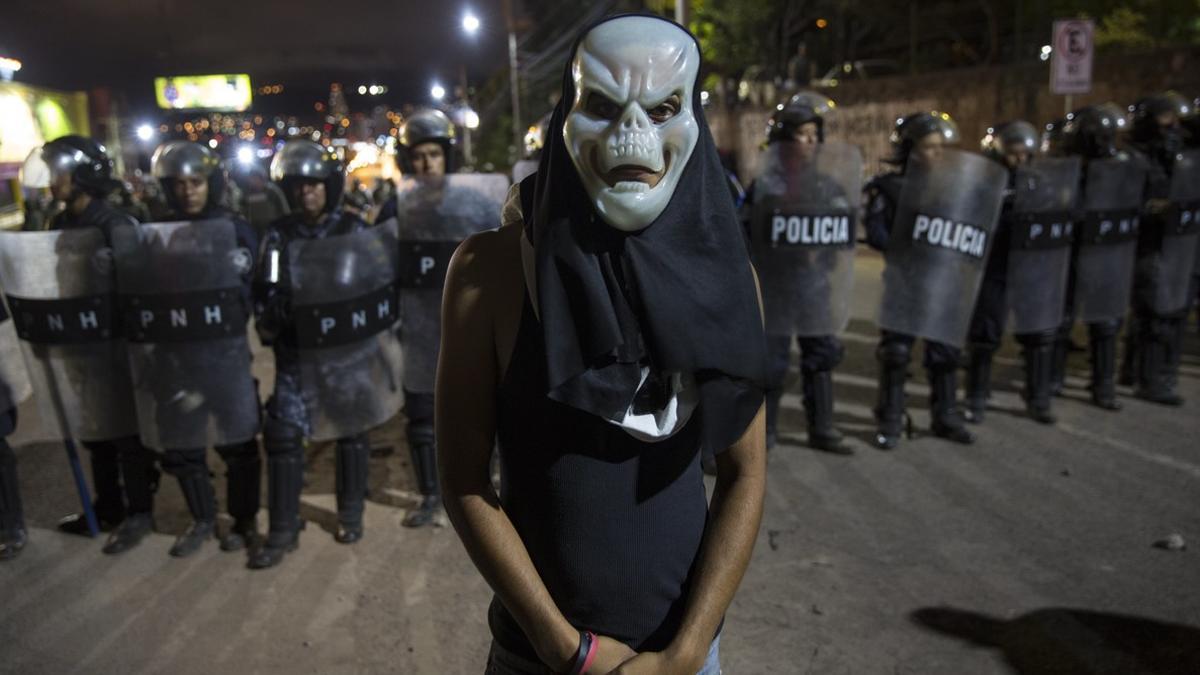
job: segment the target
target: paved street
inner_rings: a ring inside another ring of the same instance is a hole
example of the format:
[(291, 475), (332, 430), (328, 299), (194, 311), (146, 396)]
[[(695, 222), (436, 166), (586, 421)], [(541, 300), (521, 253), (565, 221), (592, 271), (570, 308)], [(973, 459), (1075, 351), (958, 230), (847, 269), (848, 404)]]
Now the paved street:
[[(747, 578), (728, 616), (721, 646), (726, 674), (1197, 673), (1200, 667), (1200, 340), (1190, 332), (1179, 386), (1189, 405), (1171, 410), (1127, 398), (1120, 413), (1102, 412), (1087, 403), (1085, 353), (1072, 354), (1068, 393), (1056, 403), (1059, 425), (1045, 428), (1025, 418), (1019, 397), (1020, 357), (1010, 341), (996, 363), (993, 405), (973, 447), (953, 446), (928, 435), (927, 387), (916, 356), (909, 391), (916, 436), (891, 453), (872, 449), (876, 330), (871, 320), (879, 292), (880, 258), (864, 251), (859, 257), (855, 315), (846, 336), (847, 358), (836, 377), (838, 423), (850, 436), (858, 455), (841, 458), (787, 443), (772, 451), (765, 521)], [(164, 480), (158, 496), (158, 535), (117, 559), (99, 553), (101, 542), (57, 534), (53, 523), (75, 505), (62, 447), (29, 436), (35, 412), (26, 404), (15, 440), (32, 539), (20, 559), (0, 565), (0, 673), (481, 673), (489, 638), (483, 614), (490, 595), (451, 530), (405, 530), (398, 523), (415, 500), (400, 419), (375, 434), (376, 447), (394, 447), (394, 455), (373, 460), (365, 540), (349, 548), (334, 543), (333, 447), (312, 448), (303, 515), (310, 521), (299, 549), (274, 570), (248, 571), (242, 555), (220, 553), (214, 542), (191, 559), (174, 560), (165, 553), (188, 519), (174, 479)], [(802, 439), (804, 418), (795, 382), (784, 403), (783, 433)], [(1190, 546), (1179, 553), (1152, 546), (1175, 532)], [(261, 381), (270, 382), (268, 356), (258, 358)], [(220, 459), (210, 456), (223, 500)]]

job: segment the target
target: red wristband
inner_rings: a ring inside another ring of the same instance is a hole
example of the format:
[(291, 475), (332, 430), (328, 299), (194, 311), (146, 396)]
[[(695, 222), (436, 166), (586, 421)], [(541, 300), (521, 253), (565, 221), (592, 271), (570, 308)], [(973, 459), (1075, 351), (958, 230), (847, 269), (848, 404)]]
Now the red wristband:
[(591, 639), (589, 649), (584, 659), (583, 664), (580, 670), (580, 675), (584, 675), (587, 673), (596, 657), (598, 650), (598, 638), (595, 633), (588, 631), (587, 632)]

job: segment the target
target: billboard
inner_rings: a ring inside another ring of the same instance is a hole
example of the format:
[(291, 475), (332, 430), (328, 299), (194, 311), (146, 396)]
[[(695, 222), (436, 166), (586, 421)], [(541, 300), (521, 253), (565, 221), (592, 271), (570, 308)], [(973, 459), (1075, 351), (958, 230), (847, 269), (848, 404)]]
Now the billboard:
[(250, 77), (246, 74), (222, 74), (218, 75), (172, 76), (154, 78), (157, 104), (161, 108), (174, 110), (191, 109), (200, 109), (230, 111), (243, 111), (250, 107), (252, 99), (252, 91)]
[(13, 82), (0, 82), (0, 179), (10, 177), (33, 149), (54, 138), (69, 134), (89, 135), (87, 95), (81, 92), (64, 92)]

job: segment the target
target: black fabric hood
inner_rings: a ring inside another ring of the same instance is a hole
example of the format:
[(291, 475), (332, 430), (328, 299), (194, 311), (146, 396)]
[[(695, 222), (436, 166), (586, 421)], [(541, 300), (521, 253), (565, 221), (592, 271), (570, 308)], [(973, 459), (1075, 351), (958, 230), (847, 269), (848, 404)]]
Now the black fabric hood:
[[(602, 23), (630, 16), (648, 16), (685, 30), (661, 17), (624, 14), (603, 19), (582, 32), (573, 45), (564, 72), (561, 97), (550, 120), (538, 171), (520, 183), (525, 230), (535, 249), (539, 313), (546, 346), (549, 397), (610, 420), (620, 420), (632, 402), (636, 409), (655, 409), (669, 397), (669, 383), (659, 375), (672, 372), (692, 373), (699, 386), (700, 400), (696, 413), (703, 425), (703, 437), (711, 449), (719, 453), (739, 438), (762, 405), (765, 374), (765, 341), (756, 288), (747, 248), (701, 103), (699, 82), (693, 86), (692, 107), (700, 135), (668, 205), (652, 224), (631, 234), (606, 225), (597, 215), (563, 140), (563, 124), (576, 96), (570, 65), (584, 37)], [(642, 366), (648, 366), (652, 375), (639, 393)]]

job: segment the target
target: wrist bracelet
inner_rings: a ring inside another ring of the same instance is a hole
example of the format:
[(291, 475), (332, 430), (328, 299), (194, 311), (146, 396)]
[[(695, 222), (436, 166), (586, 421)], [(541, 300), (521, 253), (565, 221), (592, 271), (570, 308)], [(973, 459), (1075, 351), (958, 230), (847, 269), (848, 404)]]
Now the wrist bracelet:
[(598, 652), (598, 637), (593, 633), (588, 630), (589, 642), (589, 649), (584, 659), (582, 667), (580, 671), (580, 675), (586, 675), (595, 659)]
[(575, 659), (573, 660), (571, 669), (568, 671), (568, 675), (583, 675), (594, 659), (595, 655), (597, 639), (595, 634), (590, 631), (580, 631), (580, 644)]

